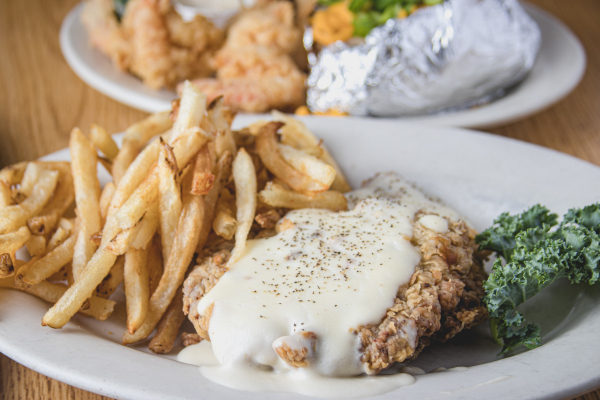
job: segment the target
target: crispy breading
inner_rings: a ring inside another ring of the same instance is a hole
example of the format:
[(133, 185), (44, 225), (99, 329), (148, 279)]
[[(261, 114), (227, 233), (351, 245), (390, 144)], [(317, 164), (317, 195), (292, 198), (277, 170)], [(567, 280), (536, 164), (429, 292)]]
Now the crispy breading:
[(429, 342), (430, 337), (443, 341), (452, 337), (462, 330), (484, 321), (487, 317), (486, 307), (482, 305), (483, 289), (482, 283), (486, 276), (481, 255), (476, 253), (477, 247), (474, 241), (475, 232), (462, 221), (449, 221), (448, 233), (440, 234), (415, 222), (412, 243), (422, 251), (422, 258), (408, 285), (400, 286), (394, 306), (389, 309), (381, 324), (359, 327), (357, 331), (363, 348), (362, 360), (369, 372), (375, 374), (388, 367), (395, 362), (402, 362), (414, 358)]
[(208, 324), (212, 309), (212, 305), (208, 308), (211, 310), (205, 310), (205, 315), (201, 317), (198, 312), (197, 308), (199, 300), (215, 286), (219, 279), (227, 270), (227, 262), (230, 256), (230, 251), (226, 250), (220, 250), (211, 256), (204, 258), (200, 264), (194, 268), (185, 281), (183, 287), (184, 301), (183, 310), (193, 324), (197, 332), (202, 339), (210, 340), (208, 333)]
[[(395, 303), (377, 325), (358, 326), (355, 330), (362, 344), (361, 359), (368, 373), (375, 374), (397, 362), (403, 362), (415, 358), (423, 348), (429, 344), (431, 339), (445, 341), (460, 332), (482, 322), (488, 318), (487, 311), (481, 300), (484, 293), (482, 284), (487, 276), (483, 268), (484, 253), (478, 253), (474, 239), (475, 233), (465, 222), (448, 220), (449, 230), (445, 233), (438, 233), (414, 222), (413, 237), (409, 240), (422, 252), (422, 258), (409, 282), (398, 289)], [(205, 294), (214, 287), (218, 280), (226, 271), (225, 265), (229, 252), (220, 250), (211, 257), (206, 257), (184, 283), (184, 309), (201, 337), (209, 340), (208, 327), (212, 309), (212, 303), (201, 318), (197, 310), (198, 303)], [(283, 343), (276, 350), (280, 357), (291, 366), (298, 367), (306, 366), (306, 352), (291, 348)], [(425, 214), (419, 212), (415, 217), (416, 222)], [(285, 225), (285, 217), (278, 226)]]

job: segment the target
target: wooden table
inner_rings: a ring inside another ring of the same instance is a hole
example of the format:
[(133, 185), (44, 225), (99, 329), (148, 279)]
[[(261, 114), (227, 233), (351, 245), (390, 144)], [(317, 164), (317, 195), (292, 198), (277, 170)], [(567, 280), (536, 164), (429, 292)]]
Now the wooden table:
[[(31, 160), (67, 146), (69, 133), (72, 127), (77, 126), (87, 129), (91, 123), (98, 123), (112, 132), (117, 132), (143, 117), (144, 113), (128, 107), (108, 98), (85, 85), (68, 67), (61, 54), (58, 41), (59, 28), (64, 16), (79, 0), (44, 1), (40, 0), (0, 1), (0, 167), (23, 160)], [(493, 133), (534, 143), (568, 153), (600, 166), (600, 45), (600, 26), (597, 21), (600, 16), (600, 2), (596, 0), (565, 1), (561, 0), (535, 0), (531, 2), (544, 8), (564, 21), (582, 41), (588, 56), (588, 67), (583, 81), (575, 91), (559, 104), (531, 118), (506, 126), (489, 130)], [(4, 399), (49, 399), (58, 400), (73, 399), (96, 400), (105, 398), (69, 386), (36, 373), (0, 355), (0, 367), (1, 371), (0, 392), (4, 394)], [(578, 397), (585, 400), (600, 399), (600, 390)]]

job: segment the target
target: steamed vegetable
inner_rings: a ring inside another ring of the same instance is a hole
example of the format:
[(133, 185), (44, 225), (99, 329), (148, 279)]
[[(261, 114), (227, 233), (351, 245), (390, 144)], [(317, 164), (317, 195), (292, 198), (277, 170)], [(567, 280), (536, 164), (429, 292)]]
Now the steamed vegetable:
[[(347, 2), (348, 8), (354, 15), (353, 23), (354, 27), (354, 36), (360, 37), (364, 37), (374, 28), (383, 24), (388, 20), (394, 18), (401, 18), (409, 15), (420, 6), (428, 6), (442, 3), (443, 0), (352, 0)], [(323, 6), (328, 6), (340, 2), (340, 0), (319, 0), (319, 4)]]
[(567, 278), (573, 283), (587, 282), (594, 285), (600, 277), (600, 204), (595, 204), (583, 208), (569, 210), (559, 225), (557, 214), (552, 214), (545, 207), (537, 205), (514, 217), (505, 212), (495, 220), (493, 226), (480, 234), (475, 239), (481, 250), (492, 250), (505, 260), (504, 265), (500, 257), (494, 262), (491, 275), (484, 284), (486, 292), (484, 300), (490, 315), (490, 324), (494, 340), (503, 346), (502, 354), (518, 346), (523, 345), (530, 349), (540, 346), (542, 342), (539, 326), (526, 322), (522, 314), (516, 311), (516, 307), (535, 295), (558, 278)]

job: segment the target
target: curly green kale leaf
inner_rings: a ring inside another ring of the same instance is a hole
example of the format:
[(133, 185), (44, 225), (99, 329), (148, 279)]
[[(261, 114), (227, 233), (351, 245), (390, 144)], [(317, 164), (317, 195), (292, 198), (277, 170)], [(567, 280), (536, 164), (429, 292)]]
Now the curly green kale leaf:
[(552, 229), (557, 223), (557, 216), (551, 213), (544, 207), (537, 205), (519, 215), (510, 216), (507, 212), (494, 221), (495, 225), (476, 237), (481, 249), (494, 251), (506, 260), (505, 265), (500, 258), (494, 263), (490, 277), (484, 284), (486, 292), (484, 300), (490, 315), (490, 324), (494, 340), (504, 346), (501, 354), (521, 345), (532, 349), (542, 344), (540, 328), (533, 324), (528, 324), (520, 313), (515, 308), (532, 297), (557, 279), (568, 278), (572, 283), (587, 282), (594, 285), (600, 277), (600, 205), (594, 204), (582, 209), (570, 209), (556, 229)]

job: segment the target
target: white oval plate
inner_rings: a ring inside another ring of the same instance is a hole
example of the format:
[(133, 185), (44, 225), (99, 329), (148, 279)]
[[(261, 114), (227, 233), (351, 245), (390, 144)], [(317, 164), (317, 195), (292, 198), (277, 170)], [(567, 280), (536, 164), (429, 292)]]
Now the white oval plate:
[[(600, 202), (600, 168), (570, 156), (523, 142), (478, 132), (395, 122), (353, 118), (305, 117), (303, 121), (323, 140), (344, 169), (353, 187), (376, 172), (394, 170), (459, 211), (479, 230), (486, 229), (502, 211), (518, 212), (533, 204), (542, 203), (561, 215), (569, 208)], [(413, 364), (430, 371), (436, 367), (471, 366), (468, 370), (418, 376), (415, 384), (378, 397), (382, 399), (414, 398), (472, 399), (563, 399), (600, 386), (600, 342), (597, 337), (600, 326), (600, 287), (574, 286), (558, 281), (535, 298), (528, 308), (535, 311), (535, 321), (542, 326), (545, 346), (501, 360), (495, 356), (501, 349), (490, 341), (487, 324), (461, 334), (447, 343), (433, 345), (425, 350)], [(241, 392), (217, 385), (202, 377), (196, 367), (179, 363), (174, 360), (177, 349), (169, 356), (158, 356), (148, 353), (146, 341), (132, 348), (120, 345), (120, 338), (125, 326), (125, 314), (123, 297), (111, 319), (103, 322), (77, 316), (59, 332), (39, 325), (49, 304), (17, 291), (0, 289), (0, 351), (16, 361), (47, 376), (102, 395), (124, 399), (278, 399), (278, 394)], [(69, 150), (65, 149), (44, 158), (55, 160), (69, 160)], [(257, 117), (241, 116), (234, 121), (237, 127), (246, 125)], [(300, 399), (304, 396), (286, 394), (286, 398)], [(106, 182), (107, 175), (102, 171), (101, 181)], [(536, 309), (542, 304), (546, 306), (543, 310)]]
[[(536, 7), (526, 4), (526, 9), (539, 25), (542, 33), (542, 46), (533, 69), (527, 78), (506, 96), (482, 107), (431, 116), (415, 117), (403, 119), (412, 122), (433, 124), (442, 126), (475, 127), (481, 128), (502, 125), (521, 119), (538, 112), (559, 101), (573, 90), (581, 80), (586, 67), (586, 57), (584, 49), (578, 39), (564, 24), (548, 13)], [(137, 78), (114, 67), (108, 58), (90, 47), (86, 31), (80, 21), (82, 4), (78, 4), (66, 17), (60, 30), (60, 45), (66, 61), (77, 75), (90, 86), (111, 98), (130, 106), (148, 112), (155, 112), (170, 109), (170, 101), (177, 96), (175, 92), (166, 90), (154, 91), (148, 88)]]

